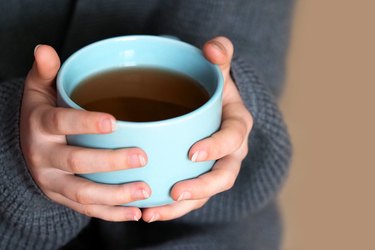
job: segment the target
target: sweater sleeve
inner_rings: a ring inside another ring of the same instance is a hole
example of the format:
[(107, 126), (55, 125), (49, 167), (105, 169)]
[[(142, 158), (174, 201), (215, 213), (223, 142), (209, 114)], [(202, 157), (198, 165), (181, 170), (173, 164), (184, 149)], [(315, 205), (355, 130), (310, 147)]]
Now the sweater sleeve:
[(23, 84), (23, 80), (17, 79), (0, 83), (0, 183), (0, 249), (55, 249), (60, 247), (76, 236), (79, 232), (88, 222), (88, 218), (73, 211), (50, 201), (39, 189), (34, 182), (26, 167), (20, 147), (19, 138), (19, 112), (22, 94)]

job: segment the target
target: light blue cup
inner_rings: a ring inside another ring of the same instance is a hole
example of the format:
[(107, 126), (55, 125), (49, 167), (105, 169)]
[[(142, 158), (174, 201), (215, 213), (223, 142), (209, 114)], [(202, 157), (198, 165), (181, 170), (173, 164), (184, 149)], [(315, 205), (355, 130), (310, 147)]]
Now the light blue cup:
[(206, 60), (199, 49), (188, 44), (175, 39), (155, 36), (125, 36), (107, 39), (97, 42), (82, 48), (65, 61), (60, 70), (57, 78), (58, 106), (82, 109), (75, 103), (69, 97), (76, 86), (84, 79), (98, 72), (126, 67), (156, 67), (186, 74), (201, 83), (210, 95), (210, 99), (201, 107), (187, 114), (172, 119), (150, 122), (133, 122), (117, 121), (117, 130), (111, 134), (93, 134), (71, 135), (67, 136), (68, 144), (85, 147), (108, 149), (134, 147), (142, 148), (148, 156), (148, 162), (145, 167), (120, 171), (85, 174), (81, 176), (99, 183), (116, 184), (138, 181), (144, 181), (151, 187), (152, 193), (149, 199), (123, 204), (127, 206), (150, 207), (168, 204), (174, 202), (170, 195), (170, 191), (174, 184), (180, 181), (196, 177), (208, 171), (213, 167), (214, 161), (198, 162), (192, 162), (188, 157), (188, 151), (194, 143), (212, 134), (219, 129), (221, 121), (221, 103), (223, 87), (223, 78), (219, 68)]

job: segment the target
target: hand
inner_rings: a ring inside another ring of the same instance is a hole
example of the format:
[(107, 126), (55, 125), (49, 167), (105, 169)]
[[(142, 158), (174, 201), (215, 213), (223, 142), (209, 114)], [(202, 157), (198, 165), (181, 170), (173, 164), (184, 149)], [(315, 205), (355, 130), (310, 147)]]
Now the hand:
[(230, 66), (233, 53), (233, 45), (226, 37), (218, 37), (204, 44), (203, 51), (206, 58), (219, 66), (224, 77), (224, 82), (222, 116), (222, 122), (220, 130), (208, 138), (198, 142), (190, 149), (189, 156), (192, 161), (197, 161), (218, 160), (211, 171), (197, 178), (180, 182), (176, 184), (171, 191), (172, 198), (176, 201), (172, 204), (164, 206), (144, 209), (142, 217), (144, 221), (151, 222), (158, 220), (162, 221), (175, 219), (203, 206), (213, 195), (230, 189), (233, 185), (239, 172), (241, 164), (247, 153), (248, 149), (247, 143), (249, 134), (253, 124), (253, 120), (251, 115), (244, 105), (242, 100), (233, 80), (230, 75)]
[(59, 57), (52, 47), (41, 45), (34, 50), (35, 61), (26, 79), (21, 110), (20, 135), (22, 151), (31, 174), (36, 183), (46, 196), (58, 203), (66, 206), (86, 215), (112, 221), (138, 220), (141, 216), (140, 208), (130, 207), (114, 206), (146, 198), (150, 195), (150, 188), (144, 183), (139, 182), (120, 185), (110, 185), (98, 184), (77, 176), (73, 173), (87, 173), (107, 171), (140, 167), (146, 164), (147, 157), (143, 151), (137, 148), (113, 150), (103, 150), (82, 148), (67, 145), (65, 135), (72, 134), (105, 133), (110, 133), (116, 128), (115, 118), (109, 114), (62, 108), (56, 108), (56, 94), (54, 80), (60, 65)]

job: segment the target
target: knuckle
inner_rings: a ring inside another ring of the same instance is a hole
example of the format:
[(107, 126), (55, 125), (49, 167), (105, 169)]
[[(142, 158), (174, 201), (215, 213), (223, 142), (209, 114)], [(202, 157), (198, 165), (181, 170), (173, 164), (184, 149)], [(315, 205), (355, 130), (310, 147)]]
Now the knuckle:
[(43, 157), (41, 155), (38, 150), (38, 147), (28, 146), (30, 147), (25, 148), (24, 151), (25, 157), (26, 155), (29, 161), (29, 165), (34, 167), (39, 166), (42, 164)]
[(81, 169), (80, 168), (80, 159), (79, 155), (80, 155), (78, 151), (77, 150), (73, 150), (68, 154), (67, 161), (68, 165), (68, 169), (72, 171), (72, 173), (80, 173)]
[(27, 113), (23, 114), (21, 114), (21, 121), (22, 130), (20, 131), (23, 138), (27, 138), (31, 140), (29, 141), (33, 144), (37, 136), (46, 131), (43, 130), (45, 122), (44, 122), (42, 114), (43, 113), (43, 109), (38, 107), (30, 107)]
[(241, 152), (241, 156), (240, 154), (241, 159), (244, 159), (247, 155), (249, 151), (247, 143), (247, 141), (246, 141), (240, 152)]
[(226, 178), (224, 179), (223, 190), (226, 191), (230, 190), (234, 185), (235, 181), (235, 176), (234, 178), (231, 174), (229, 177), (230, 178)]
[(210, 147), (209, 148), (211, 152), (209, 153), (215, 158), (221, 158), (226, 150), (227, 146), (227, 143), (226, 143), (219, 145), (220, 138), (219, 137), (217, 133), (211, 137), (210, 143)]
[[(203, 178), (199, 179), (199, 184), (195, 186), (197, 187), (199, 186), (204, 187), (208, 187), (213, 184), (212, 183), (211, 181), (210, 181), (206, 178)], [(207, 188), (203, 190), (208, 190), (208, 188)], [(203, 193), (204, 192), (200, 193), (203, 194)]]
[(248, 155), (249, 151), (248, 145), (248, 141), (246, 139), (242, 144), (240, 148), (235, 152), (233, 156), (234, 156), (241, 161)]
[(205, 205), (208, 200), (209, 199), (204, 199), (206, 200), (199, 201), (197, 205), (193, 208), (193, 210), (197, 210), (201, 208)]
[(95, 216), (95, 212), (92, 206), (88, 205), (84, 205), (82, 208), (82, 213), (87, 216), (89, 217), (93, 217)]
[(245, 127), (246, 127), (249, 132), (252, 128), (253, 124), (253, 118), (250, 112), (248, 111), (247, 110), (244, 114), (243, 118), (244, 118)]
[(239, 148), (241, 141), (242, 143), (242, 138), (241, 134), (237, 132), (235, 133), (229, 132), (231, 131), (226, 131), (221, 134), (214, 137), (215, 142), (217, 143), (213, 143), (211, 148), (212, 152), (216, 157), (214, 158), (221, 158), (233, 152), (237, 149)]
[(46, 178), (45, 174), (42, 173), (42, 171), (31, 171), (31, 174), (34, 179), (36, 183), (43, 192), (45, 190), (49, 183), (49, 178)]
[(132, 201), (131, 196), (129, 192), (128, 187), (124, 186), (122, 186), (118, 188), (113, 193), (112, 201), (117, 204), (126, 203), (131, 202)]
[(26, 116), (24, 116), (25, 119), (28, 124), (29, 124), (30, 128), (31, 129), (37, 127), (39, 123), (40, 119), (40, 110), (36, 108), (32, 108), (34, 109), (29, 109), (29, 114)]
[(87, 131), (100, 132), (99, 124), (100, 120), (98, 116), (96, 114), (92, 113), (85, 111), (87, 112), (78, 112), (76, 115), (77, 119), (81, 120), (80, 121), (80, 129)]
[[(232, 145), (237, 148), (239, 148), (245, 139), (246, 137), (246, 129), (241, 130), (243, 131), (239, 130), (235, 132), (232, 138)], [(244, 127), (245, 129), (245, 126)]]
[(107, 214), (106, 214), (102, 216), (101, 215), (101, 219), (108, 221), (116, 222), (121, 221), (126, 221), (126, 215), (120, 215), (120, 216), (116, 213), (109, 213)]
[(63, 132), (64, 128), (63, 123), (63, 112), (59, 109), (57, 108), (52, 111), (50, 115), (50, 121), (52, 125), (54, 128), (54, 130), (59, 132)]
[(103, 159), (107, 166), (108, 170), (108, 171), (112, 171), (119, 170), (119, 166), (128, 166), (126, 154), (122, 154), (119, 152), (114, 151), (116, 150), (110, 150), (112, 151), (105, 152), (104, 156), (103, 154)]
[(174, 209), (170, 209), (170, 210), (160, 212), (158, 217), (157, 220), (160, 221), (170, 220), (178, 218), (181, 212), (178, 210)]
[(225, 149), (223, 149), (227, 146), (225, 145), (224, 145), (220, 147), (217, 146), (211, 147), (211, 151), (213, 155), (214, 158), (218, 159), (222, 157), (224, 152), (225, 152)]
[(87, 204), (85, 205), (91, 204), (91, 200), (88, 194), (88, 191), (87, 191), (89, 187), (86, 185), (84, 185), (82, 186), (76, 190), (75, 195), (75, 197), (74, 197), (77, 202), (81, 204)]

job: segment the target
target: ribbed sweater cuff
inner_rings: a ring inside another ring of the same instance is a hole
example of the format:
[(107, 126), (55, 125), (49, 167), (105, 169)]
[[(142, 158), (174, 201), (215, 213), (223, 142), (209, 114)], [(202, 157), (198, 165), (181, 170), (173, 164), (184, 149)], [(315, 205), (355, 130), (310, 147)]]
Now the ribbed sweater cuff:
[(51, 202), (38, 188), (31, 177), (25, 164), (19, 144), (19, 112), (22, 94), (23, 84), (23, 79), (21, 79), (0, 83), (0, 183), (0, 249), (56, 249), (66, 243), (79, 233), (80, 230), (87, 224), (89, 219), (69, 209)]
[(287, 175), (291, 156), (291, 146), (288, 133), (280, 111), (279, 112), (275, 98), (265, 84), (262, 84), (252, 68), (245, 62), (235, 57), (232, 63), (231, 70), (232, 75), (239, 89), (246, 106), (253, 116), (254, 123), (249, 140), (249, 152), (242, 164), (240, 173), (233, 188), (230, 190), (212, 197), (204, 207), (185, 216), (182, 220), (200, 223), (229, 222), (235, 220), (239, 220), (244, 217), (257, 212), (273, 200), (279, 190)]

